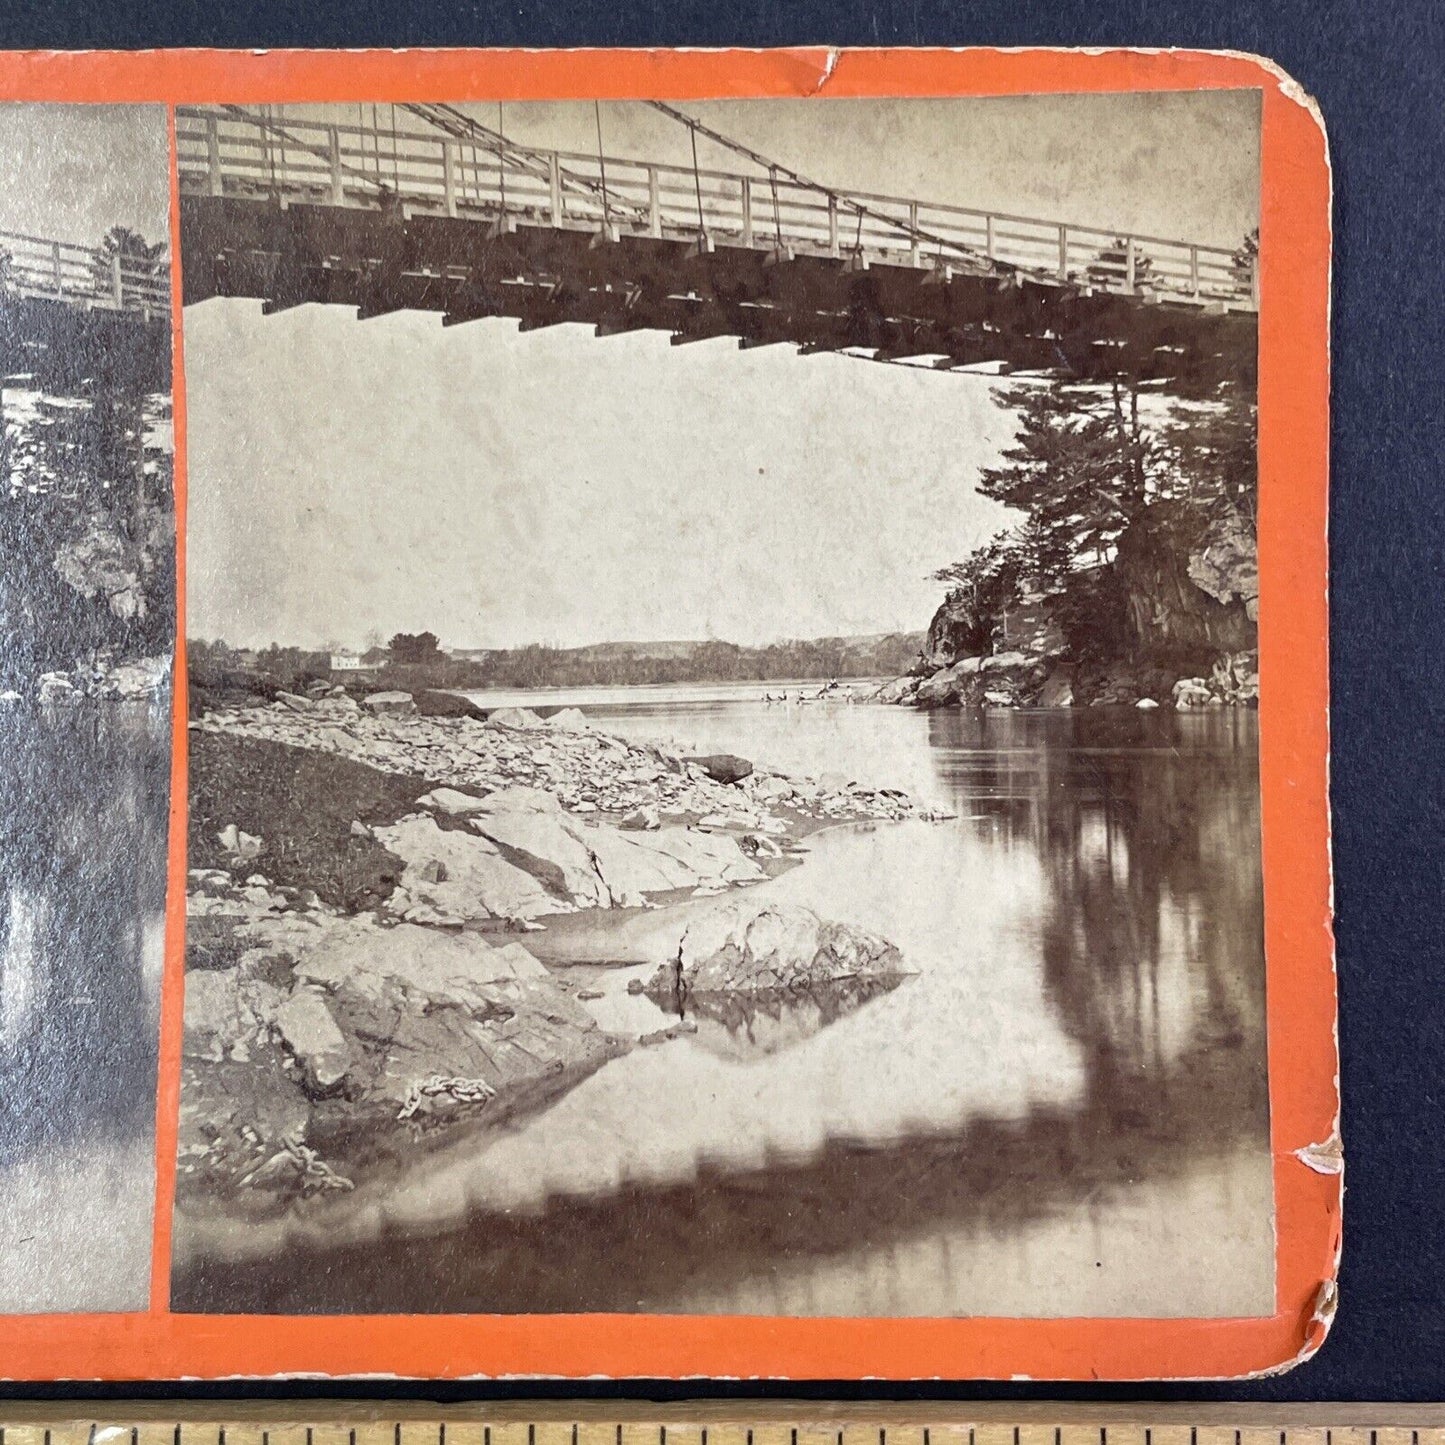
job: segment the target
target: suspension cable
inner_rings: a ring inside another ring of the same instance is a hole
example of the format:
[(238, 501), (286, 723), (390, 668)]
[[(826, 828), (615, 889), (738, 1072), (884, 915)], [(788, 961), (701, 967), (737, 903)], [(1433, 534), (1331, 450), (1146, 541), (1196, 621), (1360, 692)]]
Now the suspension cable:
[(594, 108), (597, 136), (599, 172), (600, 173), (604, 228), (610, 230), (610, 212), (600, 116), (600, 101), (594, 100)]
[(701, 241), (706, 241), (707, 235), (704, 217), (697, 149), (697, 129), (694, 125), (689, 128), (690, 132), (697, 212), (699, 225), (699, 236)]
[[(265, 154), (268, 177), (268, 189), (274, 198), (277, 194), (274, 156), (272, 144), (272, 123), (265, 132)], [(267, 119), (270, 123), (272, 107), (268, 102), (265, 108)]]
[[(439, 130), (496, 154), (503, 139), (491, 128), (454, 106), (439, 102), (402, 102), (402, 107)], [(550, 183), (551, 175), (551, 157), (508, 141), (507, 152), (512, 168)], [(562, 190), (600, 199), (601, 189), (596, 179), (560, 165), (556, 171)], [(646, 224), (648, 211), (643, 207), (629, 203), (609, 191), (609, 210), (620, 214), (626, 212), (636, 224)]]
[(780, 173), (793, 184), (826, 195), (832, 195), (851, 211), (902, 233), (913, 239), (948, 247), (972, 260), (984, 262), (991, 267), (1003, 267), (1011, 271), (1019, 268), (988, 257), (976, 248), (940, 235), (906, 221), (879, 211), (848, 195), (839, 193), (715, 130), (665, 102), (649, 99), (648, 104), (677, 122), (697, 130), (716, 143), (746, 157), (775, 176)]
[[(292, 147), (330, 163), (330, 152), (322, 146), (308, 142), (269, 118), (265, 113), (234, 104), (224, 104), (220, 108), (228, 117), (261, 130), (265, 134), (281, 133), (286, 136)], [(365, 130), (363, 118), (361, 150), (363, 165), (358, 167), (342, 162), (341, 170), (370, 186), (380, 186), (384, 183), (374, 178), (364, 169), (364, 143)], [(269, 155), (269, 140), (266, 151)]]
[(501, 211), (504, 219), (507, 211), (505, 178), (506, 160), (503, 103), (499, 99), (498, 106), (498, 135), (503, 137), (499, 151), (499, 186)]

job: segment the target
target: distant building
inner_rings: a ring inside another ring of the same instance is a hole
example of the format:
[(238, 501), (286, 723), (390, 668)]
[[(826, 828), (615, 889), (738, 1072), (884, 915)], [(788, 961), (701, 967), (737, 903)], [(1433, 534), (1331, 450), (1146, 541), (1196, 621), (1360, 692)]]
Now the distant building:
[(258, 665), (259, 655), (255, 649), (239, 649), (234, 654), (235, 663), (244, 668), (252, 668)]
[(341, 650), (330, 653), (329, 658), (330, 669), (335, 672), (364, 670), (365, 665), (362, 656), (350, 650)]

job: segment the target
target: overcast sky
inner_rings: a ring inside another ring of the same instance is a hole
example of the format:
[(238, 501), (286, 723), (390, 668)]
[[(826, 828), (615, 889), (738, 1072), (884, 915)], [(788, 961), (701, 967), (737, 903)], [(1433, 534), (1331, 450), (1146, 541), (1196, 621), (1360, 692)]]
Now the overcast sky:
[(169, 240), (169, 141), (165, 107), (15, 103), (0, 105), (0, 229), (93, 246), (114, 225), (125, 225), (150, 241)]
[[(1009, 521), (1008, 514), (976, 493), (977, 476), (1009, 441), (1009, 418), (991, 401), (989, 381), (771, 347), (741, 353), (731, 338), (674, 348), (658, 333), (594, 339), (589, 328), (568, 325), (520, 335), (513, 321), (491, 320), (443, 330), (436, 315), (401, 313), (360, 324), (344, 309), (307, 306), (262, 319), (259, 302), (214, 300), (187, 309), (184, 320), (189, 418), (188, 633), (242, 644), (360, 642), (369, 634), (429, 628), (457, 647), (712, 637), (753, 644), (779, 638), (922, 628), (940, 596), (928, 575)], [(848, 101), (727, 103), (686, 107), (712, 125), (824, 183), (1231, 246), (1258, 222), (1258, 93), (1203, 92), (1146, 96), (1078, 96), (894, 103)], [(609, 103), (601, 109), (606, 152), (686, 163), (687, 131), (642, 105)], [(500, 119), (510, 138), (567, 149), (596, 149), (592, 105), (509, 105)], [(724, 169), (733, 160), (702, 141), (699, 162)], [(497, 107), (473, 106), (493, 126)]]

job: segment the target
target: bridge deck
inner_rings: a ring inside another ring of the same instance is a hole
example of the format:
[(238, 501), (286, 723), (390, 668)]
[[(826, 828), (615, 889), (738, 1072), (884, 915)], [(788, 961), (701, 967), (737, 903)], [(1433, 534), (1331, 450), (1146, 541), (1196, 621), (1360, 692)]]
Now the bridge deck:
[(142, 391), (170, 390), (171, 280), (167, 263), (126, 256), (106, 249), (0, 230), (0, 386), (6, 377), (25, 374), (44, 390), (65, 394), (104, 384)]
[(504, 314), (531, 326), (582, 321), (604, 334), (647, 328), (669, 331), (675, 341), (734, 335), (745, 345), (792, 342), (807, 350), (863, 350), (880, 359), (931, 358), (942, 368), (990, 363), (1100, 375), (1126, 368), (1189, 380), (1252, 370), (1256, 307), (1254, 271), (1224, 249), (889, 197), (829, 191), (780, 179), (461, 139), (437, 129), (376, 130), (229, 107), (177, 111), (186, 302), (217, 295), (260, 296), (272, 310), (313, 300), (355, 306), (364, 317), (402, 308), (440, 311), (450, 322)]

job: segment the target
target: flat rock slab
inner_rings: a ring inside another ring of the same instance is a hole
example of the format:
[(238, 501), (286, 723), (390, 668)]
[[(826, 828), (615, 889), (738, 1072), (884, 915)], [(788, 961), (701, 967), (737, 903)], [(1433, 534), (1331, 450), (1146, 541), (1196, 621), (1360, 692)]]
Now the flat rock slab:
[(412, 921), (448, 924), (487, 919), (528, 920), (569, 910), (574, 904), (548, 889), (534, 874), (508, 860), (494, 842), (470, 831), (440, 828), (432, 816), (414, 815), (374, 830), (377, 840), (404, 862), (401, 880), (386, 904), (387, 911)]
[(412, 716), (418, 711), (411, 693), (399, 691), (383, 691), (367, 695), (363, 700), (363, 707), (373, 715), (382, 716)]

